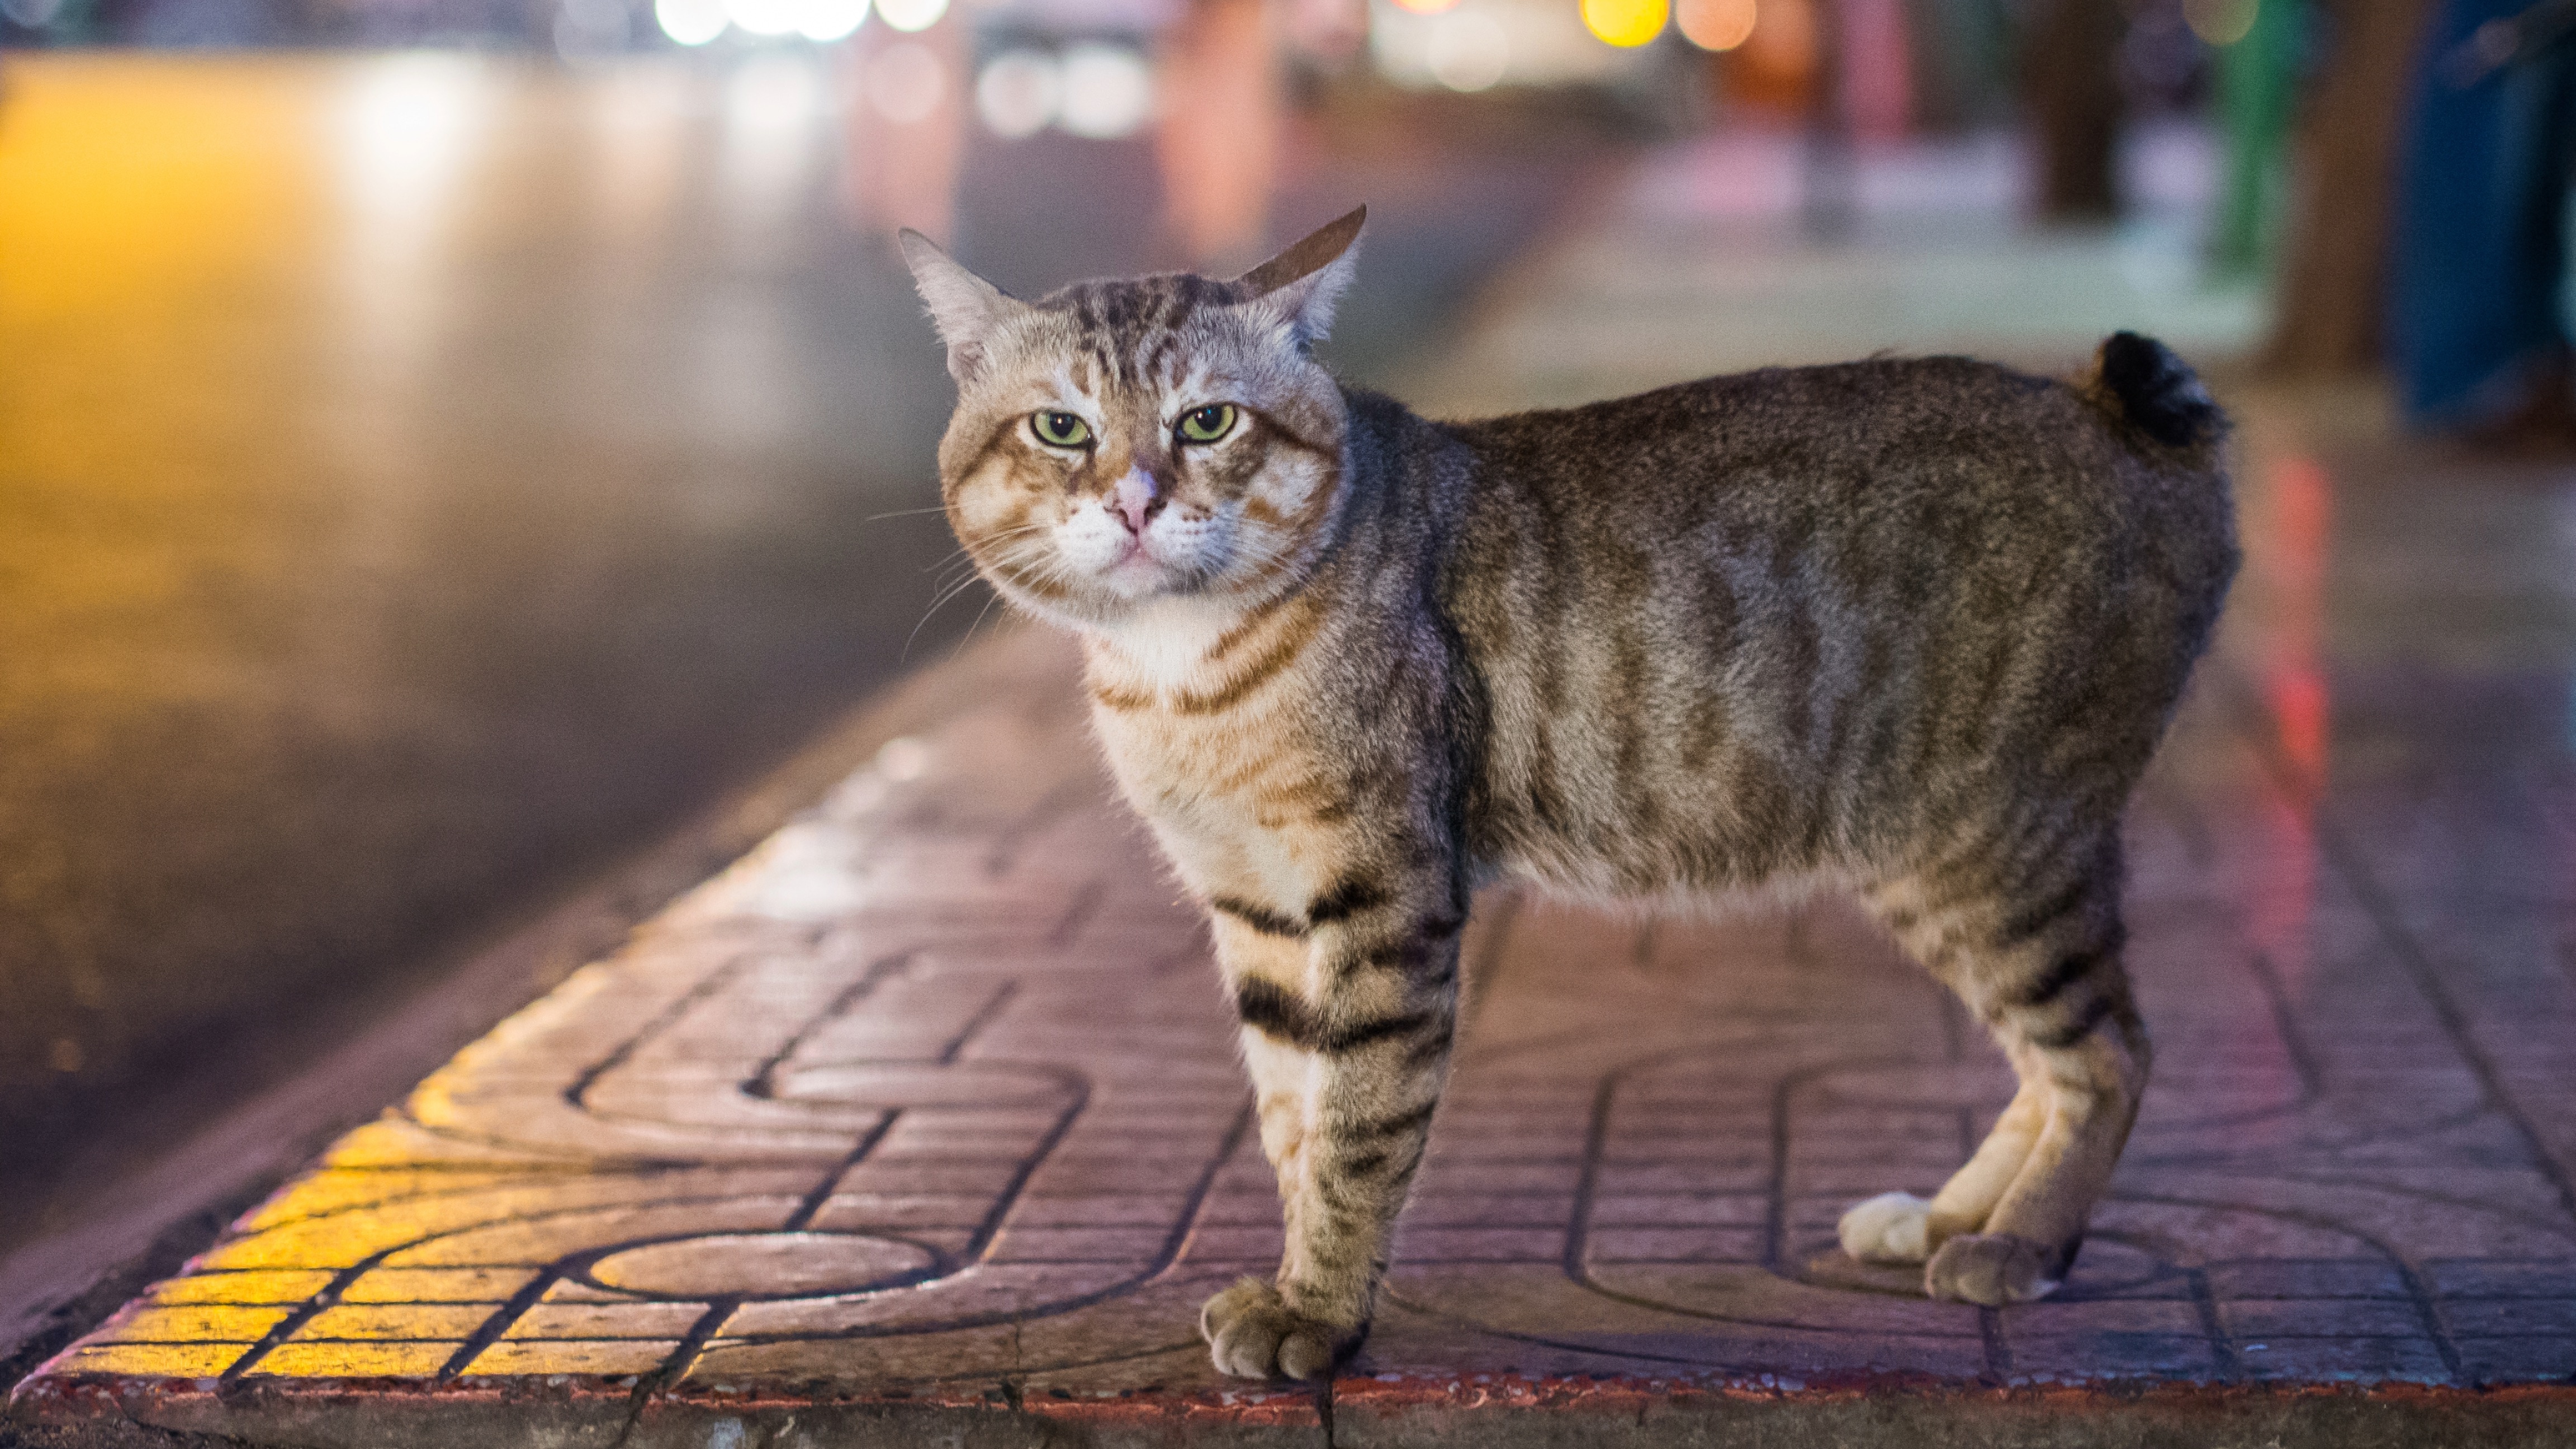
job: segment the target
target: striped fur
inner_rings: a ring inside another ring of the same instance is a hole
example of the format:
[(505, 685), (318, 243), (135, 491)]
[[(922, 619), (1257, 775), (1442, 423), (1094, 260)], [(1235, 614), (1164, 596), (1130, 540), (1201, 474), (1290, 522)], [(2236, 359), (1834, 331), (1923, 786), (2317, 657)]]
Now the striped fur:
[[(1290, 1231), (1280, 1272), (1211, 1299), (1202, 1326), (1224, 1371), (1321, 1375), (1363, 1334), (1448, 1065), (1458, 1004), (1458, 941), (1474, 888), (1507, 872), (1592, 898), (1672, 901), (1819, 880), (1849, 888), (1993, 1029), (2023, 1084), (1994, 1133), (1936, 1199), (1873, 1198), (1844, 1219), (1845, 1246), (1861, 1257), (1925, 1262), (1927, 1292), (1991, 1304), (2040, 1295), (2063, 1274), (2134, 1119), (2149, 1052), (2121, 965), (2119, 818), (2216, 619), (2236, 558), (2218, 415), (2183, 365), (2145, 338), (2114, 339), (2110, 366), (2071, 386), (1955, 357), (1720, 377), (1579, 409), (1444, 425), (1334, 382), (1308, 355), (1353, 264), (1356, 212), (1243, 280), (1165, 276), (1082, 285), (1031, 304), (1005, 297), (914, 237), (906, 240), (961, 386), (941, 465), (949, 515), (978, 566), (1014, 603), (1081, 633), (1098, 732), (1117, 778), (1212, 921)], [(1237, 409), (1236, 429), (1214, 444), (1184, 440), (1175, 421), (1217, 403)], [(1030, 431), (1040, 409), (1084, 418), (1092, 444), (1051, 448)]]

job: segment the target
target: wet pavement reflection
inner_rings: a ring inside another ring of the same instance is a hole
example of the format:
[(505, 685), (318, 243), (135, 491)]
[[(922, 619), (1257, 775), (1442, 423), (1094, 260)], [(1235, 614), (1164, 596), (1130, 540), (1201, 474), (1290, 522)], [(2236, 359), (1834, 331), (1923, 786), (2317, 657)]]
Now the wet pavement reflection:
[[(646, 57), (580, 67), (433, 52), (330, 58), (13, 55), (0, 75), (0, 1018), (0, 1130), (30, 1169), (96, 1083), (169, 1072), (195, 1052), (413, 975), (773, 760), (906, 664), (940, 656), (984, 603), (975, 595), (923, 620), (946, 539), (930, 456), (950, 398), (938, 352), (881, 229), (921, 224), (1014, 289), (1204, 257), (1227, 262), (1366, 199), (1380, 220), (1336, 356), (1362, 378), (1394, 365), (1545, 214), (1593, 143), (1478, 155), (1424, 140), (1363, 145), (1246, 90), (1204, 136), (1175, 121), (1096, 140), (1059, 126), (1014, 140), (969, 115), (968, 39), (953, 21), (796, 55)], [(1175, 43), (1261, 69), (1221, 5)]]

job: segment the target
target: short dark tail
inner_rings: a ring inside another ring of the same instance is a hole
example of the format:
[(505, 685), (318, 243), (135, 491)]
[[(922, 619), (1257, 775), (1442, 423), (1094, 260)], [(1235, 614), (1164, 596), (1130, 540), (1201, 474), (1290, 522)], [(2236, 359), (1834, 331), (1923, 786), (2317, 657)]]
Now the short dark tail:
[(2092, 389), (2098, 401), (2155, 442), (2174, 448), (2187, 448), (2214, 442), (2227, 432), (2228, 420), (2189, 366), (2159, 341), (2124, 331), (2113, 334), (2100, 345)]

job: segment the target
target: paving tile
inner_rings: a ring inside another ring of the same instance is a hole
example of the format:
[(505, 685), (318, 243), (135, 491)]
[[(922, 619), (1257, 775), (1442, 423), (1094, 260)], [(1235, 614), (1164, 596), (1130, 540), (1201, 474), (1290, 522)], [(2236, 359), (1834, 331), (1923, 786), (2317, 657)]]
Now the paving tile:
[(2223, 1361), (2217, 1346), (2201, 1335), (2109, 1330), (2058, 1335), (2012, 1335), (2005, 1381), (2114, 1382), (2129, 1380), (2208, 1380), (2218, 1377)]
[(406, 1268), (374, 1267), (364, 1271), (336, 1294), (339, 1303), (498, 1303), (508, 1301), (538, 1276), (534, 1270), (522, 1268)]
[(300, 1304), (328, 1289), (336, 1274), (319, 1270), (256, 1270), (230, 1273), (207, 1272), (156, 1284), (146, 1295), (146, 1302), (168, 1305), (189, 1304), (257, 1305)]
[(2277, 1336), (2315, 1336), (2330, 1333), (2388, 1336), (2422, 1335), (2426, 1330), (2426, 1313), (2418, 1303), (2402, 1300), (2312, 1299), (2300, 1300), (2274, 1300), (2231, 1298), (2224, 1302), (2221, 1316), (2227, 1329), (2241, 1338), (2256, 1339)]
[[(359, 1341), (299, 1342), (281, 1344), (251, 1362), (248, 1373), (265, 1377), (316, 1380), (339, 1380), (383, 1378), (429, 1380), (438, 1374), (463, 1346), (462, 1340)], [(234, 1373), (245, 1372), (237, 1365)]]
[(110, 1379), (211, 1378), (229, 1371), (252, 1347), (243, 1343), (135, 1344), (106, 1342), (93, 1337), (71, 1348), (49, 1363), (49, 1372), (69, 1378), (105, 1377)]
[(332, 1306), (303, 1321), (289, 1338), (289, 1343), (322, 1340), (387, 1340), (441, 1339), (460, 1341), (473, 1335), (494, 1313), (493, 1306), (424, 1303)]
[(2497, 1338), (2462, 1336), (2455, 1341), (2467, 1376), (2480, 1383), (2491, 1385), (2576, 1382), (2576, 1350), (2565, 1337), (2552, 1335)]
[(1644, 1228), (1601, 1226), (1591, 1229), (1585, 1236), (1586, 1260), (1603, 1263), (1661, 1262), (1758, 1261), (1767, 1256), (1770, 1240), (1767, 1232), (1757, 1229), (1735, 1228)]
[(462, 1370), (466, 1378), (508, 1376), (547, 1377), (578, 1375), (629, 1377), (653, 1373), (663, 1367), (680, 1347), (676, 1341), (602, 1341), (594, 1339), (559, 1341), (504, 1339), (483, 1350)]
[(544, 1303), (531, 1306), (513, 1320), (501, 1336), (505, 1340), (582, 1340), (595, 1339), (678, 1340), (688, 1334), (708, 1312), (708, 1304), (681, 1302), (627, 1303), (598, 1304)]
[(188, 1306), (132, 1306), (116, 1315), (91, 1336), (92, 1341), (136, 1343), (209, 1341), (216, 1342), (255, 1342), (290, 1316), (291, 1307)]
[(2255, 1381), (2385, 1383), (2391, 1381), (2436, 1384), (2459, 1381), (2433, 1340), (2420, 1336), (2371, 1337), (2361, 1333), (2326, 1337), (2272, 1337), (2244, 1344), (2237, 1350), (2242, 1376)]
[(2466, 1336), (2534, 1336), (2559, 1340), (2576, 1349), (2576, 1299), (2549, 1299), (2518, 1297), (2483, 1300), (2446, 1299), (2440, 1307), (2443, 1319), (2453, 1333)]
[(2515, 1261), (2483, 1260), (2436, 1261), (2426, 1264), (2426, 1275), (2433, 1290), (2440, 1295), (2474, 1298), (2576, 1298), (2576, 1261), (2546, 1259)]

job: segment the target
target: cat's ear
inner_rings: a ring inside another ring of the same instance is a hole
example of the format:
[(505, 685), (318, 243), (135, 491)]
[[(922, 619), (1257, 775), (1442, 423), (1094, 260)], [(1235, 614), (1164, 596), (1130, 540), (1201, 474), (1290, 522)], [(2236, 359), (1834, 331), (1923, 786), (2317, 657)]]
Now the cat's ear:
[(1026, 307), (960, 264), (922, 234), (908, 228), (899, 232), (899, 245), (938, 332), (947, 349), (949, 371), (961, 384), (981, 365), (990, 335), (1005, 319)]
[(1319, 229), (1237, 280), (1249, 299), (1246, 304), (1266, 309), (1289, 327), (1301, 346), (1310, 346), (1328, 333), (1336, 305), (1355, 275), (1359, 238), (1368, 215), (1364, 205)]

